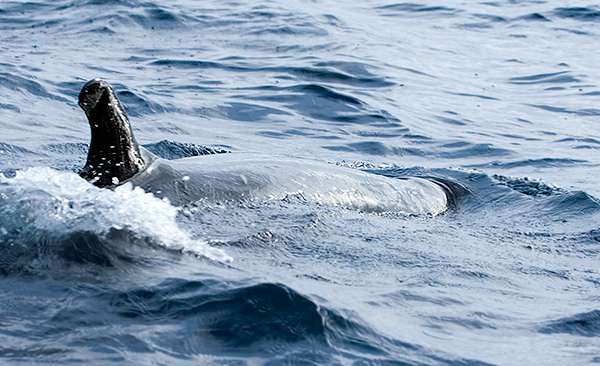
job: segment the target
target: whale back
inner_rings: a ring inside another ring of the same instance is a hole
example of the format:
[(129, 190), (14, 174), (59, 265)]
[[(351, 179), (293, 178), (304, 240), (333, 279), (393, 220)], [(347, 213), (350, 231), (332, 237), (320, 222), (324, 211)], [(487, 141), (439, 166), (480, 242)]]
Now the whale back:
[(169, 201), (177, 207), (202, 200), (225, 201), (284, 199), (290, 196), (300, 197), (314, 202), (350, 208), (368, 212), (397, 212), (407, 214), (439, 214), (448, 208), (448, 197), (441, 186), (429, 180), (418, 178), (391, 178), (334, 165), (299, 159), (274, 158), (270, 156), (258, 158), (234, 153), (167, 161), (157, 158), (138, 144), (135, 139), (126, 113), (111, 86), (100, 79), (93, 79), (84, 86), (79, 96), (79, 104), (88, 117), (92, 135), (86, 166), (78, 174), (99, 187), (112, 187), (128, 182)]
[(281, 200), (292, 196), (318, 203), (349, 208), (372, 213), (394, 212), (406, 214), (438, 214), (444, 212), (448, 205), (448, 199), (444, 190), (437, 184), (429, 180), (420, 178), (391, 178), (340, 166), (301, 159), (295, 159), (248, 156), (242, 153), (225, 154), (181, 159), (177, 161), (156, 160), (145, 170), (130, 180), (132, 183), (157, 196), (169, 199), (172, 204), (179, 206), (191, 202), (203, 201)]

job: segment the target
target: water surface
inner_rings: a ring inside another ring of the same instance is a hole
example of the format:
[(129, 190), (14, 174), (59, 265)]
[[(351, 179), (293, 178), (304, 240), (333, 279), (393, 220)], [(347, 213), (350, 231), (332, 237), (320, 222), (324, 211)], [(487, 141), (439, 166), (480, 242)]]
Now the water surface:
[[(6, 365), (39, 363), (173, 365), (211, 364), (446, 365), (590, 364), (600, 362), (598, 291), (599, 287), (600, 193), (597, 183), (600, 142), (597, 73), (600, 8), (590, 2), (511, 1), (402, 3), (386, 1), (345, 2), (319, 1), (220, 2), (111, 0), (2, 2), (0, 9), (0, 202), (0, 356)], [(95, 188), (75, 175), (85, 162), (90, 129), (76, 99), (85, 82), (99, 76), (113, 85), (128, 112), (138, 141), (166, 160), (222, 152), (267, 154), (339, 164), (391, 177), (426, 176), (453, 182), (462, 192), (446, 214), (435, 216), (378, 215), (313, 203), (294, 196), (281, 200), (220, 203), (202, 202), (179, 209), (129, 185), (112, 191)]]

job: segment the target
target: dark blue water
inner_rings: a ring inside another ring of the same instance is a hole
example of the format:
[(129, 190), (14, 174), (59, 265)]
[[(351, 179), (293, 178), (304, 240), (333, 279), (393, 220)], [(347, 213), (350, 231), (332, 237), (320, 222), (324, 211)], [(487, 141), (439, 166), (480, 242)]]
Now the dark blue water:
[[(600, 159), (598, 43), (600, 39), (600, 8), (591, 2), (512, 1), (399, 3), (382, 1), (350, 2), (317, 1), (223, 2), (201, 1), (141, 2), (130, 0), (0, 2), (0, 265), (0, 364), (249, 365), (545, 365), (600, 363), (600, 190), (597, 183)], [(83, 83), (98, 76), (112, 83), (129, 114), (137, 139), (159, 156), (170, 159), (226, 152), (260, 153), (334, 163), (393, 177), (422, 176), (444, 180), (454, 188), (455, 198), (448, 212), (437, 216), (374, 215), (295, 199), (220, 203), (202, 202), (179, 209), (129, 185), (112, 191), (93, 187), (75, 174), (85, 163), (90, 127), (76, 100)]]

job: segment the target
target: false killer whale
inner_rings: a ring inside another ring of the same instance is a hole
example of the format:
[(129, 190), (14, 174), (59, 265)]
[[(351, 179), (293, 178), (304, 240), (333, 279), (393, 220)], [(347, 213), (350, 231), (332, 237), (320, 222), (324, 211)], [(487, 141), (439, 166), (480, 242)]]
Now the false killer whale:
[(289, 196), (298, 195), (308, 200), (370, 212), (397, 212), (407, 214), (439, 214), (446, 210), (449, 203), (448, 190), (442, 183), (422, 178), (392, 178), (344, 167), (302, 159), (281, 158), (270, 156), (251, 156), (241, 153), (219, 154), (168, 161), (158, 158), (138, 144), (135, 140), (129, 120), (122, 105), (112, 87), (102, 79), (94, 79), (85, 84), (79, 96), (79, 105), (86, 113), (91, 129), (91, 142), (86, 163), (79, 175), (99, 187), (112, 188), (129, 182), (159, 197), (168, 199), (173, 205), (180, 206), (203, 200), (230, 201), (261, 199), (284, 199)]

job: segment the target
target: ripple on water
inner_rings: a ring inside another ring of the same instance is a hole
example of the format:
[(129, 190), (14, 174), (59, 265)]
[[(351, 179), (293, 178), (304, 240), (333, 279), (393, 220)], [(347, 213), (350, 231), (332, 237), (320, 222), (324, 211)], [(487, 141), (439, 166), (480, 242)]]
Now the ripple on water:
[(557, 17), (583, 21), (590, 21), (595, 22), (600, 21), (600, 9), (596, 6), (591, 7), (575, 7), (561, 8), (557, 8), (551, 13)]
[[(150, 66), (184, 69), (216, 69), (233, 72), (255, 72), (263, 74), (288, 75), (304, 81), (316, 81), (324, 83), (337, 83), (347, 85), (370, 87), (387, 87), (394, 86), (395, 83), (385, 80), (385, 78), (375, 76), (366, 70), (366, 65), (353, 62), (344, 62), (340, 61), (332, 62), (323, 62), (319, 61), (315, 62), (313, 67), (302, 67), (266, 66), (259, 64), (253, 65), (249, 62), (227, 63), (223, 62), (192, 60), (165, 59), (149, 62)], [(344, 72), (336, 71), (335, 69), (340, 70)]]
[(17, 91), (25, 94), (25, 95), (29, 94), (62, 102), (70, 102), (66, 98), (49, 92), (39, 83), (30, 78), (26, 78), (21, 76), (8, 73), (0, 73), (0, 87), (13, 91)]
[(558, 320), (549, 321), (548, 324), (540, 328), (539, 332), (542, 333), (551, 334), (564, 333), (576, 336), (595, 337), (600, 336), (600, 310), (593, 310), (591, 311), (577, 314), (557, 319)]
[(544, 74), (539, 74), (527, 76), (515, 77), (509, 79), (509, 83), (516, 84), (532, 84), (555, 83), (572, 83), (582, 81), (571, 75), (571, 71), (563, 71), (561, 72), (552, 73)]

